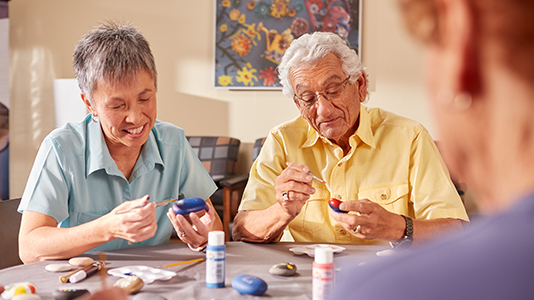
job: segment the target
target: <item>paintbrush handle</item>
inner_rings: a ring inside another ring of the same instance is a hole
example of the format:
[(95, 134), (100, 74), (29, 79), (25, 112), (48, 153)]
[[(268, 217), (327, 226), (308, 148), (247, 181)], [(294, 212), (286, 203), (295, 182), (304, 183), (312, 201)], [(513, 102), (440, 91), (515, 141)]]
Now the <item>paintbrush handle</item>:
[(65, 275), (59, 277), (60, 284), (61, 283), (67, 283), (69, 280), (70, 276), (71, 276), (80, 271), (86, 271), (90, 269), (94, 264), (95, 263), (90, 263)]

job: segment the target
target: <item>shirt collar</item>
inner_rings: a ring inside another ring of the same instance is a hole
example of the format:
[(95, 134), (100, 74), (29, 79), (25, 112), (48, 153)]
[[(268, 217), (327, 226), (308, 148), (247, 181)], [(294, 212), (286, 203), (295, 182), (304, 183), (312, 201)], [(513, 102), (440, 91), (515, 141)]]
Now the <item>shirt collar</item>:
[[(103, 169), (109, 174), (112, 175), (123, 176), (122, 172), (119, 171), (115, 162), (110, 154), (99, 123), (93, 122), (89, 114), (85, 121), (87, 130), (86, 137), (87, 142), (86, 163), (86, 176), (88, 176), (94, 172)], [(152, 129), (148, 138), (142, 148), (141, 153), (135, 166), (131, 177), (132, 179), (141, 172), (150, 170), (154, 168), (155, 164), (159, 164), (164, 166), (154, 134), (154, 129)]]
[[(360, 104), (359, 126), (355, 133), (350, 137), (351, 145), (353, 145), (353, 141), (357, 136), (364, 143), (368, 145), (373, 148), (375, 148), (375, 142), (374, 137), (371, 126), (371, 118), (368, 111), (366, 107)], [(320, 138), (324, 143), (332, 144), (332, 142), (326, 138), (320, 136), (318, 132), (308, 123), (308, 137), (302, 147), (304, 148), (313, 146)]]

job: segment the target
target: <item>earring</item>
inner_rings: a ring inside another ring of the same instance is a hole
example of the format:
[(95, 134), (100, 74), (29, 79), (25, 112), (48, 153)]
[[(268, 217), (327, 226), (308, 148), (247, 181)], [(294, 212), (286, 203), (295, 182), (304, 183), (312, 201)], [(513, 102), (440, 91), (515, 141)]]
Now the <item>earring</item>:
[(470, 108), (470, 107), (472, 103), (472, 97), (470, 93), (466, 92), (462, 92), (455, 96), (452, 102), (455, 109), (459, 111), (465, 111)]
[(91, 118), (95, 123), (98, 123), (99, 121), (99, 117), (94, 115), (92, 115)]

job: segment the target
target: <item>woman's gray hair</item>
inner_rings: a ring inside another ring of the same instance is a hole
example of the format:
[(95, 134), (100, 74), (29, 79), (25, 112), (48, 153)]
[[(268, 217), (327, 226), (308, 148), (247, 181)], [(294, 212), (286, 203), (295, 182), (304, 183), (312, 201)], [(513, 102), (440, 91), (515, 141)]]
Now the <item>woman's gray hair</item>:
[(349, 84), (353, 84), (356, 81), (363, 70), (363, 66), (356, 52), (348, 47), (344, 41), (336, 33), (322, 32), (315, 32), (311, 34), (305, 34), (293, 41), (285, 52), (278, 69), (280, 81), (282, 85), (284, 95), (291, 98), (294, 96), (294, 91), (289, 78), (289, 73), (292, 67), (299, 68), (305, 65), (313, 65), (330, 53), (334, 54), (340, 59), (344, 73), (348, 76), (350, 75)]
[(111, 21), (107, 21), (98, 26), (85, 35), (78, 43), (74, 50), (73, 59), (73, 68), (81, 91), (93, 104), (92, 94), (96, 89), (98, 82), (104, 82), (110, 86), (121, 85), (128, 85), (134, 77), (140, 70), (144, 70), (154, 79), (154, 83), (157, 89), (157, 73), (154, 59), (147, 41), (139, 31), (132, 26), (125, 24), (119, 24)]

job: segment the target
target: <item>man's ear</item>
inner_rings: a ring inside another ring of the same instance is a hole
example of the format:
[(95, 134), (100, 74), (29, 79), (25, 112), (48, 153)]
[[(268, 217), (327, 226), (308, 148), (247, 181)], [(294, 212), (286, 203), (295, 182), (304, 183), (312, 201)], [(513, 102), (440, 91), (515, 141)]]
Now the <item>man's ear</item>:
[(360, 75), (360, 76), (355, 83), (357, 83), (359, 86), (358, 90), (360, 103), (364, 103), (367, 98), (367, 75), (363, 69)]
[(476, 37), (475, 18), (474, 12), (468, 0), (438, 0), (437, 11), (440, 26), (439, 30), (441, 47), (448, 52), (450, 66), (449, 67), (452, 77), (452, 87), (455, 93), (467, 93), (474, 95), (479, 92), (481, 76), (480, 70), (478, 37)]

